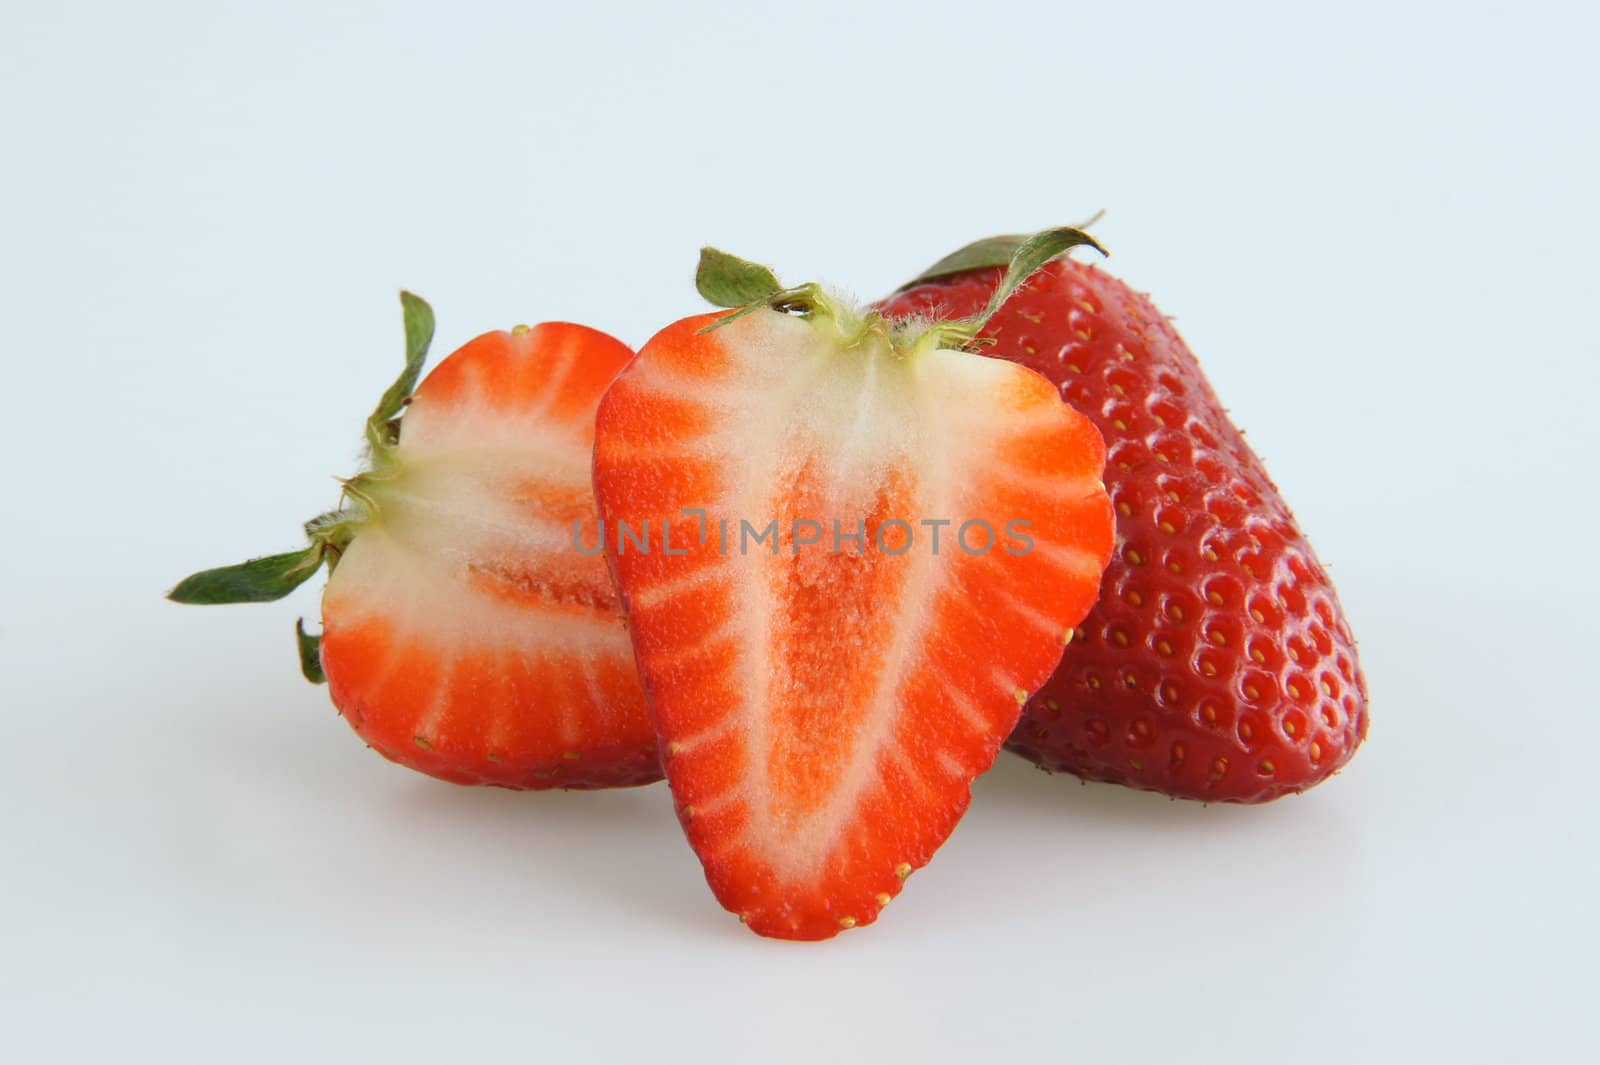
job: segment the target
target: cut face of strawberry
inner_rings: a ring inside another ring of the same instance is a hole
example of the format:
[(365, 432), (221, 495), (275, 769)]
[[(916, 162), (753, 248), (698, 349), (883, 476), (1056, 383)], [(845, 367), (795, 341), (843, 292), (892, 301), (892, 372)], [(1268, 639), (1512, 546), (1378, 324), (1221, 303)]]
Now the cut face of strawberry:
[[(325, 675), (335, 704), (369, 745), (394, 761), (451, 782), (525, 788), (620, 786), (659, 779), (659, 761), (622, 614), (602, 558), (574, 550), (574, 530), (594, 538), (595, 515), (589, 472), (594, 410), (604, 389), (633, 353), (618, 341), (581, 325), (554, 323), (480, 336), (443, 361), (412, 394), (404, 374), (368, 425), (373, 468), (346, 483), (346, 506), (309, 524), (312, 543), (279, 595), (327, 562), (332, 570), (324, 596), (322, 645), (302, 634), (309, 675)], [(237, 580), (251, 565), (196, 575), (173, 592), (180, 601), (218, 602), (270, 596), (206, 596), (220, 581)]]
[(609, 561), (628, 607), (633, 642), (682, 822), (720, 902), (763, 935), (816, 940), (871, 921), (951, 832), (968, 804), (971, 780), (990, 766), (1029, 694), (1051, 674), (1071, 629), (1091, 607), (1113, 543), (1111, 507), (1100, 481), (1105, 454), (1098, 432), (1033, 371), (960, 351), (961, 331), (891, 327), (878, 316), (857, 317), (811, 288), (775, 293), (738, 313), (687, 318), (658, 333), (606, 394), (597, 419), (594, 480)]

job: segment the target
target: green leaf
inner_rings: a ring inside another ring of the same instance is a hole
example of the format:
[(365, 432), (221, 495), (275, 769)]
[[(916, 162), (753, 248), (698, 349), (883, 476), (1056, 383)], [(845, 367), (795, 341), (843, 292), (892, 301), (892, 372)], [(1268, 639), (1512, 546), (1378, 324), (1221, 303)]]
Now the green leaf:
[(696, 275), (696, 289), (709, 302), (716, 306), (732, 308), (764, 303), (784, 290), (771, 269), (707, 246), (702, 249)]
[(1019, 234), (988, 237), (970, 244), (946, 256), (900, 287), (898, 292), (937, 278), (979, 269), (1007, 265), (1028, 236)]
[(321, 636), (307, 633), (304, 626), (304, 618), (296, 621), (296, 634), (302, 672), (306, 680), (314, 684), (326, 684), (326, 676), (320, 660), (320, 650)]
[(367, 421), (367, 440), (374, 453), (380, 453), (393, 444), (390, 423), (400, 412), (416, 386), (434, 334), (435, 323), (432, 309), (422, 298), (403, 290), (399, 296), (402, 302), (405, 339), (405, 365), (403, 371), (384, 393), (377, 407)]
[(813, 313), (822, 305), (826, 305), (826, 299), (820, 287), (813, 282), (792, 288), (780, 290), (764, 300), (743, 305), (698, 330), (699, 334), (710, 333), (758, 310), (769, 309), (789, 314), (808, 315)]
[(986, 307), (972, 322), (972, 331), (975, 336), (1026, 280), (1052, 259), (1076, 246), (1087, 245), (1106, 255), (1105, 249), (1091, 236), (1079, 228), (1069, 226), (1041, 231), (1029, 237), (1016, 247), (1010, 259), (1005, 273)]
[[(974, 270), (1009, 265), (1016, 253), (1031, 237), (1026, 234), (1012, 234), (985, 238), (974, 242), (944, 257), (895, 291), (901, 291), (934, 279)], [(1100, 211), (1086, 221), (1067, 228), (1085, 230), (1099, 220), (1104, 212)], [(1104, 254), (1109, 254), (1096, 242), (1090, 239), (1089, 244)]]
[(299, 551), (259, 558), (241, 564), (202, 571), (183, 580), (167, 594), (167, 599), (184, 604), (211, 605), (251, 602), (269, 602), (283, 598), (317, 572), (323, 557), (323, 545), (319, 543)]

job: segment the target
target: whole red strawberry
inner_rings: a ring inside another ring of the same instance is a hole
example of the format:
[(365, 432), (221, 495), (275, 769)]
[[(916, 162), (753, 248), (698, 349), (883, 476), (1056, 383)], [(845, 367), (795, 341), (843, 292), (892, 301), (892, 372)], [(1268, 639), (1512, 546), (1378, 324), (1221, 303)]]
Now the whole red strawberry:
[[(1101, 599), (1081, 625), (1054, 675), (1030, 700), (1007, 746), (1043, 767), (1205, 801), (1264, 802), (1314, 785), (1345, 765), (1367, 732), (1367, 694), (1353, 639), (1331, 582), (1259, 459), (1230, 421), (1195, 359), (1171, 324), (1144, 296), (1091, 265), (1057, 260), (1042, 270), (988, 322), (984, 353), (1025, 365), (1047, 376), (1102, 432), (1109, 450), (1105, 481), (1117, 512), (1118, 546), (1103, 580)], [(966, 317), (987, 303), (1017, 242), (995, 237), (953, 254), (882, 305), (889, 316)]]

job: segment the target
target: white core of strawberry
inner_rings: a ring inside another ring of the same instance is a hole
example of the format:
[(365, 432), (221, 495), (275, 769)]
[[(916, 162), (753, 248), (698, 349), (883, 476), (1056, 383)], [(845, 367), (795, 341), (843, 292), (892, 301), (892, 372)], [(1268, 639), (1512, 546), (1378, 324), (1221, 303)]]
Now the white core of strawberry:
[[(533, 660), (546, 655), (587, 663), (598, 656), (631, 659), (631, 646), (602, 559), (578, 553), (573, 546), (573, 520), (592, 525), (591, 448), (586, 432), (520, 411), (513, 415), (480, 400), (437, 411), (422, 397), (404, 415), (402, 435), (379, 478), (363, 479), (359, 490), (371, 500), (365, 519), (329, 579), (324, 601), (325, 616), (353, 625), (368, 617), (383, 620), (399, 634), (393, 653), (401, 656), (408, 638), (446, 654), (501, 654)], [(609, 706), (592, 676), (584, 678), (595, 706)]]

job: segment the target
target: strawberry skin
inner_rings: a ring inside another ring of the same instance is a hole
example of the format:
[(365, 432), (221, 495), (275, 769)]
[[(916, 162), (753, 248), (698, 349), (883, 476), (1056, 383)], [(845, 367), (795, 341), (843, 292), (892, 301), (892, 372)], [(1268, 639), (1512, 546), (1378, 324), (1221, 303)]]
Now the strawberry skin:
[[(1037, 273), (987, 324), (983, 353), (1040, 371), (1103, 432), (1109, 452), (1105, 480), (1117, 513), (1118, 546), (1104, 577), (1102, 598), (1081, 624), (1056, 673), (1029, 701), (1007, 747), (1046, 768), (1205, 801), (1263, 802), (1313, 786), (1345, 765), (1367, 733), (1367, 692), (1353, 637), (1329, 578), (1261, 462), (1226, 415), (1197, 362), (1169, 321), (1145, 297), (1091, 265), (1058, 260)], [(961, 317), (984, 305), (1002, 275), (995, 266), (932, 277), (899, 292), (881, 305), (889, 316)]]
[[(1112, 509), (1100, 483), (1104, 449), (1091, 424), (1064, 404), (1049, 381), (1018, 367), (886, 333), (882, 319), (859, 320), (810, 295), (800, 315), (769, 310), (685, 318), (654, 337), (606, 394), (597, 418), (594, 478), (609, 560), (628, 607), (631, 635), (681, 821), (718, 900), (759, 935), (818, 940), (871, 922), (952, 831), (969, 803), (971, 780), (992, 764), (1028, 693), (1051, 674), (1071, 628), (1091, 606), (1113, 539)], [(1028, 519), (1032, 551), (967, 553), (956, 544), (961, 519)], [(777, 541), (745, 552), (739, 542), (743, 522), (758, 530), (776, 520)], [(924, 518), (949, 520), (941, 552), (932, 552)], [(644, 554), (621, 535), (649, 521), (652, 550)], [(835, 529), (865, 530), (868, 544), (829, 542)], [(683, 518), (683, 508), (703, 509), (704, 519)], [(669, 554), (660, 520), (672, 520)]]
[(577, 532), (593, 540), (596, 517), (589, 471), (595, 410), (606, 387), (633, 354), (623, 343), (584, 326), (558, 322), (484, 334), (452, 354), (417, 385), (432, 333), (432, 310), (406, 293), (407, 366), (366, 424), (370, 468), (345, 483), (343, 506), (307, 524), (308, 548), (195, 575), (169, 593), (178, 602), (210, 604), (278, 599), (328, 565), (320, 639), (299, 630), (302, 665), (309, 680), (328, 683), (332, 700), (355, 731), (385, 758), (449, 782), (526, 789), (612, 787), (660, 780), (659, 759), (620, 604), (601, 557), (574, 549)]

